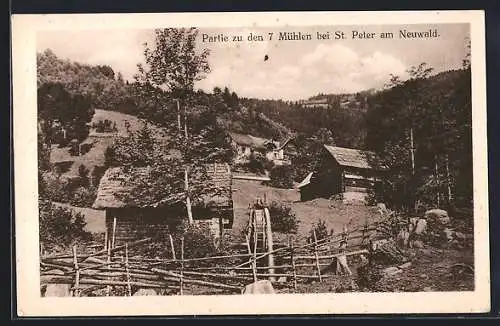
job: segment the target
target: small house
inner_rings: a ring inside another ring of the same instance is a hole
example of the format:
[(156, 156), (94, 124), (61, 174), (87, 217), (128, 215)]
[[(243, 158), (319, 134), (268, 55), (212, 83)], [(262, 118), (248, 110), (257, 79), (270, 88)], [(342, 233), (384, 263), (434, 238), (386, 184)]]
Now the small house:
[(230, 141), (236, 152), (236, 156), (235, 163), (243, 163), (247, 162), (253, 153), (260, 153), (276, 165), (280, 165), (289, 164), (288, 157), (285, 155), (284, 150), (290, 139), (289, 139), (282, 143), (272, 139), (267, 139), (250, 135), (230, 132), (229, 135)]
[(329, 198), (334, 195), (339, 194), (346, 200), (355, 200), (363, 201), (371, 190), (380, 192), (381, 182), (387, 169), (381, 162), (379, 157), (374, 152), (326, 145), (324, 145), (319, 157), (319, 163), (315, 171), (309, 173), (301, 183), (297, 187), (300, 192), (302, 201), (305, 201), (320, 197)]
[[(137, 168), (113, 167), (107, 169), (100, 181), (96, 199), (93, 205), (94, 209), (105, 210), (105, 223), (108, 234), (112, 235), (114, 230), (116, 243), (121, 243), (136, 240), (151, 231), (168, 233), (171, 229), (187, 218), (184, 193), (171, 194), (160, 202), (146, 206), (139, 206), (131, 204), (124, 200), (124, 196), (131, 193), (132, 187), (129, 182), (123, 182), (132, 175), (135, 182), (141, 182), (141, 175), (144, 179), (150, 169), (146, 167)], [(233, 221), (232, 177), (230, 168), (228, 164), (207, 164), (206, 169), (209, 180), (206, 182), (212, 182), (220, 191), (212, 195), (207, 195), (198, 200), (199, 204), (193, 204), (192, 211), (195, 223), (208, 223), (215, 237), (220, 237), (224, 229), (231, 229)]]

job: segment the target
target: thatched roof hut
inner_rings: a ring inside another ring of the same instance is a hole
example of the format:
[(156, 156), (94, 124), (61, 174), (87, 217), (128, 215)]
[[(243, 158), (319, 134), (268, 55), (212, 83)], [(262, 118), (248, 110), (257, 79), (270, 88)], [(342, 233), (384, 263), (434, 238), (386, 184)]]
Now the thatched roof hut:
[[(123, 198), (130, 194), (134, 185), (140, 183), (141, 179), (145, 179), (151, 170), (149, 167), (114, 167), (107, 169), (100, 182), (97, 193), (97, 197), (92, 207), (95, 209), (138, 207), (130, 202), (125, 202)], [(205, 206), (222, 207), (232, 207), (232, 176), (230, 168), (228, 164), (207, 164), (205, 166), (208, 178), (212, 185), (219, 189), (218, 193), (208, 194), (202, 197)], [(170, 194), (170, 195), (157, 202), (146, 206), (151, 207), (157, 207), (174, 204), (184, 200), (184, 192)]]
[[(134, 186), (146, 178), (151, 171), (150, 167), (112, 167), (107, 170), (101, 179), (97, 193), (97, 197), (92, 208), (106, 210), (106, 223), (108, 232), (112, 232), (113, 224), (117, 223), (116, 231), (118, 240), (125, 241), (134, 239), (138, 229), (153, 228), (157, 230), (168, 229), (169, 225), (185, 217), (185, 192), (172, 193), (158, 201), (147, 205), (139, 205), (130, 200), (124, 200), (130, 196)], [(215, 229), (232, 228), (233, 216), (232, 185), (232, 174), (228, 164), (205, 164), (208, 179), (207, 188), (209, 183), (218, 190), (204, 195), (198, 201), (193, 199), (193, 213), (195, 220), (205, 220), (213, 224)]]

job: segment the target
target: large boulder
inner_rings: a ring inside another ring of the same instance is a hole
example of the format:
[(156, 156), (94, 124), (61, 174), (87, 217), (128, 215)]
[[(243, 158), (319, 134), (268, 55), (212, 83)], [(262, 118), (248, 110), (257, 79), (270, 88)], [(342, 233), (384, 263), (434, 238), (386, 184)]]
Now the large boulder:
[(442, 225), (449, 225), (451, 221), (447, 211), (440, 209), (432, 209), (425, 212), (424, 217), (428, 222), (434, 224), (436, 223)]
[(415, 224), (413, 230), (413, 234), (416, 235), (420, 236), (426, 233), (427, 229), (427, 221), (424, 219), (418, 219)]
[(268, 280), (262, 280), (255, 282), (245, 286), (246, 287), (242, 290), (242, 294), (274, 294), (275, 292), (271, 282)]
[(42, 286), (41, 291), (42, 297), (66, 297), (71, 296), (71, 284), (47, 284)]
[(132, 295), (135, 296), (157, 296), (158, 294), (156, 290), (155, 289), (147, 288), (140, 288)]

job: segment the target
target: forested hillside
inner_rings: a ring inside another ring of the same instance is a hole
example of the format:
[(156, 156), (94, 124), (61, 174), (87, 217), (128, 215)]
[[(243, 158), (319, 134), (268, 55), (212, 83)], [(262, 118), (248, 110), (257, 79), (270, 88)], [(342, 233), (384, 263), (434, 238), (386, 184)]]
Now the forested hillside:
[(370, 90), (354, 94), (319, 94), (309, 99), (327, 99), (330, 108), (305, 107), (299, 102), (289, 102), (278, 100), (243, 99), (244, 104), (263, 113), (297, 133), (296, 141), (298, 152), (292, 159), (295, 180), (299, 181), (315, 168), (316, 153), (321, 143), (334, 144), (338, 146), (371, 150), (380, 153), (386, 164), (391, 170), (387, 183), (384, 199), (401, 208), (410, 209), (433, 206), (470, 206), (472, 199), (472, 152), (470, 68), (466, 57), (463, 69), (433, 74), (433, 69), (424, 63), (408, 70), (410, 78), (404, 81), (393, 75), (385, 89), (377, 91)]
[[(111, 110), (133, 115), (143, 118), (160, 125), (164, 125), (166, 121), (172, 120), (177, 113), (177, 104), (170, 93), (148, 83), (130, 82), (124, 81), (121, 73), (114, 71), (110, 66), (102, 65), (92, 66), (59, 58), (49, 49), (37, 55), (37, 77), (38, 87), (49, 84), (59, 84), (70, 94), (81, 95), (88, 99), (94, 109)], [(207, 107), (214, 108), (219, 122), (228, 130), (255, 135), (261, 137), (278, 138), (287, 137), (290, 133), (289, 129), (269, 119), (263, 111), (250, 106), (245, 106), (236, 93), (228, 88), (221, 89), (216, 87), (211, 94), (200, 90), (195, 94), (196, 100), (194, 106), (198, 107), (197, 111), (202, 111)], [(188, 119), (188, 123), (196, 123), (196, 114), (193, 113), (192, 119)]]
[[(353, 94), (318, 94), (309, 99), (326, 99), (330, 108), (307, 108), (299, 102), (240, 98), (236, 92), (228, 88), (214, 88), (211, 93), (200, 90), (193, 92), (189, 110), (181, 112), (190, 131), (202, 130), (205, 124), (213, 122), (217, 130), (245, 133), (267, 138), (284, 139), (295, 134), (295, 150), (292, 154), (292, 178), (299, 181), (314, 168), (318, 146), (325, 143), (345, 147), (373, 150), (381, 154), (391, 171), (386, 187), (385, 199), (400, 207), (429, 206), (454, 204), (470, 206), (472, 195), (472, 168), (470, 70), (466, 59), (463, 69), (434, 74), (432, 68), (423, 64), (409, 70), (410, 79), (403, 81), (394, 75), (384, 91), (369, 90)], [(39, 118), (42, 134), (52, 127), (54, 121), (63, 124), (81, 142), (89, 132), (85, 129), (96, 108), (117, 111), (143, 118), (157, 125), (169, 128), (176, 125), (178, 108), (173, 94), (145, 81), (125, 82), (121, 75), (108, 66), (91, 66), (58, 58), (51, 50), (46, 51), (37, 55), (39, 95)], [(58, 103), (51, 102), (53, 98), (58, 98)]]

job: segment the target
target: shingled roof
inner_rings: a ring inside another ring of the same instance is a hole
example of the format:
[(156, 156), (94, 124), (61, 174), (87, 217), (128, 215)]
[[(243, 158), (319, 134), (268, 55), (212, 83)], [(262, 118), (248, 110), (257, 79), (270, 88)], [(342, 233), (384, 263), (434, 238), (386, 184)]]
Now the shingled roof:
[(371, 151), (365, 151), (356, 149), (352, 149), (339, 147), (334, 146), (324, 145), (325, 149), (329, 152), (338, 163), (339, 165), (344, 166), (353, 167), (362, 169), (385, 170), (386, 168), (382, 163), (380, 159), (377, 154)]
[[(124, 201), (120, 198), (131, 193), (134, 182), (140, 182), (140, 178), (146, 178), (151, 169), (147, 167), (136, 167), (132, 168), (120, 167), (113, 167), (107, 169), (100, 182), (97, 193), (97, 197), (92, 207), (93, 209), (122, 208), (133, 207)], [(230, 168), (228, 164), (207, 164), (205, 165), (209, 181), (219, 190), (215, 193), (206, 195), (201, 198), (203, 206), (214, 207), (232, 207), (232, 178)], [(146, 207), (155, 207), (177, 203), (184, 200), (185, 193), (181, 192), (172, 194), (158, 202)]]

